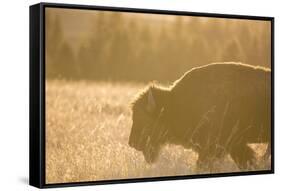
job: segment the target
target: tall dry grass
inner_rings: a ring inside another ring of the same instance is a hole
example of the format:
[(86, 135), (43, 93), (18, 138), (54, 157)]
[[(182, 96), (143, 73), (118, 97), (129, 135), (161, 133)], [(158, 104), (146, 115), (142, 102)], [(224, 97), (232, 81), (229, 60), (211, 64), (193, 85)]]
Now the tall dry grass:
[[(146, 85), (138, 83), (83, 82), (72, 82), (54, 80), (46, 82), (46, 183), (52, 183), (75, 182), (111, 179), (121, 179), (145, 177), (184, 175), (199, 173), (226, 172), (231, 172), (239, 170), (229, 156), (223, 159), (219, 159), (215, 161), (214, 168), (210, 169), (208, 165), (203, 169), (196, 169), (197, 154), (192, 151), (176, 145), (166, 145), (162, 150), (158, 160), (155, 164), (149, 165), (145, 162), (142, 153), (130, 148), (127, 143), (132, 123), (129, 104), (136, 93)], [(257, 153), (258, 163), (258, 169), (270, 169), (270, 161), (261, 161), (260, 156), (265, 152), (265, 145), (251, 145)]]

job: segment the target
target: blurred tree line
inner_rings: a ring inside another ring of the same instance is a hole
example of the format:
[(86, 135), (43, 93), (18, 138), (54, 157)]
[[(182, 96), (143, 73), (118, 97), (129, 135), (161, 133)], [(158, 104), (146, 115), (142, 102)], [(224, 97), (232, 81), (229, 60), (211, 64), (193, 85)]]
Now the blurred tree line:
[(90, 80), (144, 81), (157, 80), (164, 82), (173, 81), (178, 78), (185, 72), (193, 67), (207, 64), (212, 62), (231, 61), (243, 62), (254, 65), (259, 65), (270, 67), (270, 23), (263, 21), (252, 21), (233, 19), (206, 18), (179, 16), (169, 16), (175, 18), (167, 20), (161, 19), (152, 21), (148, 19), (138, 19), (136, 15), (133, 19), (128, 19), (126, 13), (110, 12), (99, 12), (92, 18), (91, 35), (86, 41), (82, 41), (76, 51), (70, 46), (70, 42), (64, 36), (64, 29), (59, 15), (46, 15), (46, 72), (47, 78), (59, 78), (77, 80), (83, 79)]

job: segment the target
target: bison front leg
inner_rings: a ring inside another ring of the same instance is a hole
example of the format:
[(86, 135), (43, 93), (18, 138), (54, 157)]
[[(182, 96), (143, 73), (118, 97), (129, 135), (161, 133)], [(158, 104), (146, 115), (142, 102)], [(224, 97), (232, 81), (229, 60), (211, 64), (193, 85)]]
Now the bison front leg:
[(255, 168), (256, 164), (255, 163), (255, 154), (253, 150), (246, 144), (240, 144), (238, 145), (232, 146), (229, 151), (230, 154), (232, 158), (238, 167), (239, 169), (243, 170), (251, 168)]

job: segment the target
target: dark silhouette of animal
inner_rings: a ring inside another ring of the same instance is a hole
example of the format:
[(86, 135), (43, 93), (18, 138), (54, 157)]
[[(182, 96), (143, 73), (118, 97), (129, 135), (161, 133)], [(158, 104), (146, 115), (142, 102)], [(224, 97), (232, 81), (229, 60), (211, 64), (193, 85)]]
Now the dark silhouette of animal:
[(265, 154), (269, 157), (271, 153), (271, 70), (267, 68), (237, 63), (229, 63), (216, 63), (194, 68), (187, 72), (171, 86), (166, 88), (154, 85), (150, 85), (148, 88), (138, 95), (137, 99), (132, 103), (132, 117), (133, 123), (129, 139), (129, 145), (138, 150), (143, 152), (145, 159), (148, 163), (152, 163), (157, 159), (160, 150), (162, 146), (168, 143), (181, 145), (186, 148), (190, 148), (198, 153), (198, 158), (197, 165), (203, 165), (212, 161), (212, 159), (222, 157), (229, 154), (240, 169), (245, 169), (255, 164), (255, 152), (249, 147), (248, 143), (268, 143), (268, 148)]

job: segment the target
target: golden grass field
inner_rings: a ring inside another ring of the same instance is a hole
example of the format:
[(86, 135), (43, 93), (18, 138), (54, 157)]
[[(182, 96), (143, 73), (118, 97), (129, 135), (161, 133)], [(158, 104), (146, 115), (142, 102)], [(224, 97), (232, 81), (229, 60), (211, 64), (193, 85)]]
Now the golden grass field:
[[(165, 176), (184, 175), (202, 173), (227, 172), (240, 171), (230, 157), (218, 160), (212, 169), (196, 169), (197, 154), (191, 150), (185, 149), (181, 146), (171, 145), (166, 145), (161, 152), (158, 161), (154, 164), (150, 165), (146, 163), (141, 152), (139, 152), (128, 146), (128, 139), (132, 123), (131, 115), (130, 104), (134, 97), (146, 85), (139, 83), (82, 82), (71, 82), (60, 80), (50, 80), (46, 82), (46, 183), (53, 183), (76, 182), (102, 180)], [(270, 160), (266, 161), (262, 161), (260, 157), (265, 151), (267, 145), (252, 145), (257, 154), (258, 164), (258, 169), (253, 170), (270, 169)]]

